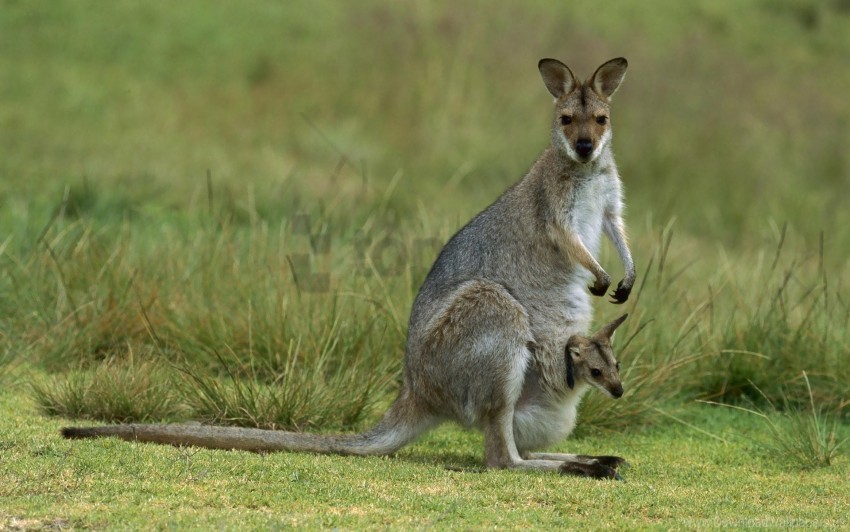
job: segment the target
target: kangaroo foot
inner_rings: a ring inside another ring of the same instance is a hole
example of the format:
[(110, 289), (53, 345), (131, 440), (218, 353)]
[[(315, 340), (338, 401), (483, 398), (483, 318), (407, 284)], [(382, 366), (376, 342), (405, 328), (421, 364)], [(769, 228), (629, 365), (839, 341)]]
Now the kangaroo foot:
[(612, 456), (581, 456), (578, 460), (564, 462), (558, 470), (563, 475), (577, 476), (601, 479), (624, 480), (615, 468), (628, 464), (623, 458)]

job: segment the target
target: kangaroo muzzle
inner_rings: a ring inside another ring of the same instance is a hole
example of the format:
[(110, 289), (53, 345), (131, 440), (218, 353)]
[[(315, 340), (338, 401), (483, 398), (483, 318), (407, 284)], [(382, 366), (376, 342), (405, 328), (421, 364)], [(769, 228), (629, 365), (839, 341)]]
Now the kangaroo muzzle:
[(589, 139), (580, 139), (576, 142), (575, 147), (576, 153), (583, 158), (589, 158), (593, 151), (593, 142)]

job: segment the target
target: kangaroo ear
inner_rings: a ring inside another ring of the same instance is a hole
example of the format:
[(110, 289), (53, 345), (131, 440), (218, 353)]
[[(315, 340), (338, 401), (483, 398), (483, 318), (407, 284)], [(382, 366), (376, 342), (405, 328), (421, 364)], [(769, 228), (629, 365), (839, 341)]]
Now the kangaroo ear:
[(599, 339), (604, 339), (610, 342), (613, 337), (615, 331), (625, 320), (628, 316), (628, 314), (625, 314), (606, 325), (595, 334), (594, 336)]
[(620, 57), (607, 61), (598, 68), (590, 79), (588, 83), (595, 92), (607, 99), (610, 99), (617, 89), (624, 78), (628, 64), (625, 58)]
[(578, 86), (578, 82), (571, 70), (564, 64), (556, 59), (544, 58), (539, 61), (538, 68), (544, 82), (551, 95), (557, 99), (571, 92)]

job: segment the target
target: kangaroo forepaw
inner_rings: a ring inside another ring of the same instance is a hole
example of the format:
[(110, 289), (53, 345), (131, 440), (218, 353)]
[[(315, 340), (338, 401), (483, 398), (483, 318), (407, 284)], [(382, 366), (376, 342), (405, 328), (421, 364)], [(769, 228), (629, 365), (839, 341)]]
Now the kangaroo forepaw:
[(615, 291), (610, 294), (613, 299), (609, 302), (616, 304), (622, 304), (626, 302), (630, 294), (632, 286), (624, 286), (622, 281), (620, 281)]
[(597, 278), (596, 282), (592, 285), (588, 287), (589, 291), (596, 296), (604, 296), (606, 293), (610, 285), (610, 279), (601, 279)]
[(565, 462), (559, 467), (559, 473), (563, 475), (579, 476), (592, 478), (617, 480), (622, 481), (623, 479), (615, 469), (594, 459), (593, 463)]

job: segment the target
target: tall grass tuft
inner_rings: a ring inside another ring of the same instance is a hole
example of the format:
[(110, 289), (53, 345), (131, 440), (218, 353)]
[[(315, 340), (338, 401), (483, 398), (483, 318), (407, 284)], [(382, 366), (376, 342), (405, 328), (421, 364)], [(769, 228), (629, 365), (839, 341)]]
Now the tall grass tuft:
[[(850, 381), (850, 367), (843, 362), (850, 356), (850, 335), (846, 326), (847, 309), (842, 307), (840, 287), (830, 286), (824, 264), (823, 234), (818, 248), (805, 255), (790, 258), (783, 263), (781, 259), (786, 234), (783, 229), (776, 248), (771, 255), (763, 254), (747, 268), (731, 263), (724, 255), (725, 271), (720, 282), (727, 290), (718, 293), (712, 303), (715, 308), (716, 356), (705, 359), (702, 368), (705, 373), (696, 390), (705, 397), (722, 402), (759, 401), (765, 398), (799, 407), (813, 399), (817, 403), (837, 404), (846, 398), (846, 383)], [(788, 388), (803, 372), (817, 384), (805, 394), (800, 388)], [(721, 294), (726, 301), (717, 300)]]
[(831, 465), (850, 438), (841, 438), (839, 434), (841, 429), (840, 418), (834, 407), (831, 411), (821, 404), (817, 404), (808, 375), (804, 372), (801, 379), (805, 382), (805, 393), (808, 399), (808, 407), (800, 408), (786, 395), (782, 394), (782, 405), (777, 405), (762, 392), (763, 398), (769, 406), (765, 409), (734, 406), (711, 402), (713, 404), (735, 408), (749, 413), (760, 418), (767, 433), (765, 437), (756, 437), (755, 442), (774, 462), (791, 464), (803, 469), (812, 469)]
[(71, 418), (81, 418), (120, 423), (167, 421), (185, 417), (187, 413), (175, 391), (175, 373), (160, 361), (153, 359), (145, 359), (131, 354), (124, 358), (110, 358), (98, 364), (93, 369), (70, 371), (31, 381), (31, 387), (36, 403), (45, 414)]
[[(38, 402), (46, 413), (111, 421), (167, 418), (177, 410), (190, 417), (221, 423), (294, 429), (315, 426), (347, 428), (358, 426), (395, 387), (402, 354), (404, 326), (397, 299), (403, 302), (410, 299), (410, 277), (404, 271), (385, 279), (370, 275), (370, 286), (355, 287), (362, 270), (355, 269), (356, 250), (354, 240), (334, 242), (315, 250), (310, 235), (301, 236), (286, 219), (275, 232), (263, 221), (234, 228), (225, 221), (212, 227), (198, 226), (192, 236), (182, 234), (173, 225), (162, 225), (155, 245), (125, 225), (118, 233), (96, 232), (90, 219), (76, 219), (69, 222), (57, 221), (44, 230), (43, 242), (29, 253), (26, 265), (14, 269), (19, 306), (10, 310), (10, 321), (29, 335), (33, 363), (53, 372), (68, 372), (32, 385)], [(185, 371), (178, 394), (172, 393), (173, 370), (158, 369), (163, 359)], [(153, 400), (153, 390), (168, 390), (162, 405)], [(125, 394), (118, 380), (124, 379), (134, 394)], [(129, 366), (119, 361), (132, 352), (135, 361)], [(291, 256), (302, 257), (293, 269)], [(129, 367), (140, 369), (136, 376)]]
[[(377, 326), (361, 317), (347, 315), (348, 309), (328, 305), (321, 316), (329, 321), (318, 324), (315, 330), (305, 329), (282, 344), (258, 348), (253, 346), (238, 352), (230, 345), (223, 343), (212, 354), (218, 363), (218, 371), (201, 371), (195, 366), (186, 366), (181, 394), (196, 418), (213, 423), (276, 429), (300, 430), (311, 427), (355, 428), (373, 413), (374, 407), (396, 383), (400, 359), (391, 354), (398, 353), (398, 345), (385, 345), (374, 331)], [(252, 334), (274, 338), (273, 333), (258, 326)]]

